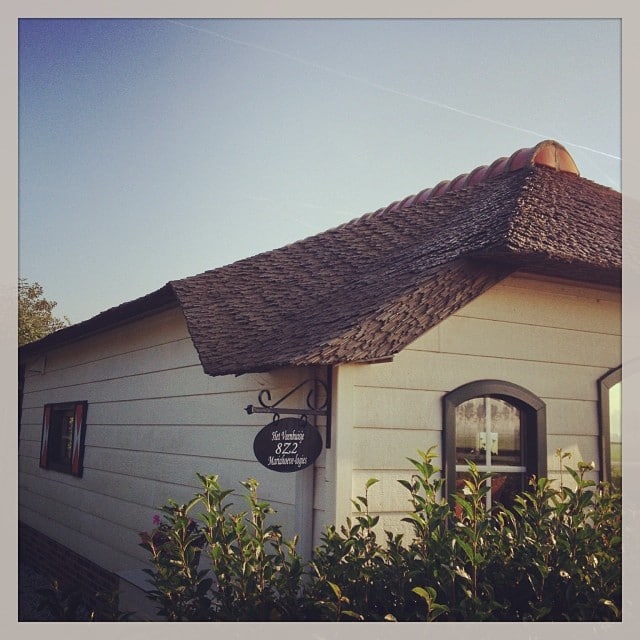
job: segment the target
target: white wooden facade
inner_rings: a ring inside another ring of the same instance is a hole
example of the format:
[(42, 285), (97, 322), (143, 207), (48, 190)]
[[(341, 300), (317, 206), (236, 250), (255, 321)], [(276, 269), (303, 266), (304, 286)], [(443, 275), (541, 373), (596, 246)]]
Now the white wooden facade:
[[(276, 473), (261, 466), (253, 456), (252, 442), (261, 427), (272, 419), (266, 414), (247, 415), (243, 408), (256, 402), (259, 391), (269, 388), (275, 400), (305, 379), (317, 376), (326, 380), (325, 369), (287, 369), (268, 373), (213, 377), (204, 374), (180, 309), (172, 309), (57, 349), (27, 366), (19, 450), (19, 516), (25, 523), (113, 572), (142, 567), (147, 556), (137, 545), (139, 531), (152, 528), (152, 518), (169, 497), (183, 503), (197, 491), (196, 472), (219, 475), (224, 486), (242, 491), (239, 482), (251, 476), (259, 480), (261, 497), (272, 503), (286, 534), (303, 533), (302, 548), (308, 552), (328, 523), (341, 523), (352, 511), (351, 498), (361, 493), (368, 477), (381, 480), (370, 490), (371, 510), (380, 514), (383, 527), (401, 531), (400, 518), (408, 505), (406, 492), (396, 480), (412, 473), (408, 458), (432, 445), (442, 447), (442, 398), (448, 391), (473, 380), (500, 379), (523, 386), (547, 403), (548, 475), (557, 475), (560, 466), (553, 453), (559, 447), (572, 453), (572, 462), (594, 460), (600, 466), (597, 379), (621, 363), (621, 294), (617, 289), (512, 275), (435, 327), (387, 363), (345, 364), (334, 367), (332, 390), (332, 447), (321, 454), (314, 467), (298, 473)], [(38, 467), (44, 404), (88, 400), (84, 476), (78, 478)], [(290, 403), (298, 407), (304, 402), (304, 392)]]
[[(138, 532), (153, 528), (153, 517), (169, 498), (186, 503), (200, 487), (195, 473), (219, 475), (222, 486), (244, 492), (239, 483), (251, 476), (260, 482), (260, 497), (271, 502), (288, 534), (304, 524), (305, 514), (295, 513), (296, 493), (305, 490), (294, 474), (282, 474), (267, 470), (255, 460), (252, 445), (256, 433), (272, 418), (264, 415), (249, 416), (243, 408), (256, 402), (259, 391), (265, 388), (283, 395), (311, 372), (302, 370), (212, 378), (203, 372), (180, 310), (174, 309), (50, 352), (45, 359), (27, 365), (19, 451), (19, 517), (23, 522), (113, 572), (144, 566), (147, 554), (137, 546)], [(44, 403), (88, 400), (88, 408), (83, 477), (79, 478), (38, 467)], [(238, 510), (247, 506), (238, 499)]]
[(336, 454), (338, 458), (335, 518), (340, 523), (353, 512), (349, 498), (363, 493), (365, 482), (373, 476), (380, 481), (369, 492), (370, 509), (380, 514), (383, 528), (402, 531), (400, 519), (409, 506), (407, 491), (396, 481), (409, 475), (413, 468), (407, 458), (434, 445), (442, 452), (442, 399), (445, 394), (466, 383), (484, 379), (497, 379), (521, 385), (542, 399), (547, 407), (547, 439), (548, 477), (559, 478), (560, 465), (554, 451), (559, 448), (571, 453), (569, 464), (594, 461), (597, 465), (591, 477), (597, 480), (600, 463), (598, 405), (598, 378), (621, 364), (621, 295), (619, 290), (558, 281), (511, 276), (482, 295), (404, 349), (392, 362), (372, 365), (345, 365), (338, 367), (334, 397)]

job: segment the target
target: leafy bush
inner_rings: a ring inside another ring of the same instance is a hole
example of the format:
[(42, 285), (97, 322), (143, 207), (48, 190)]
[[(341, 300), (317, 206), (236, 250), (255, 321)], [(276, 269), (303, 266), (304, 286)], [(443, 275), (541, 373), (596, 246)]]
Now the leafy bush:
[(47, 611), (53, 621), (79, 621), (83, 622), (128, 621), (134, 612), (120, 612), (118, 603), (119, 597), (118, 592), (95, 592), (92, 603), (87, 602), (81, 588), (76, 585), (68, 583), (63, 584), (57, 579), (53, 579), (48, 587), (40, 588), (35, 591), (39, 599), (37, 606), (37, 611)]
[(512, 594), (512, 607), (520, 614), (518, 619), (591, 621), (621, 619), (621, 496), (612, 492), (610, 486), (585, 480), (585, 473), (593, 467), (580, 462), (577, 471), (566, 466), (576, 485), (575, 489), (563, 486), (558, 490), (552, 488), (548, 479), (532, 480), (532, 490), (517, 497), (513, 512), (501, 511), (505, 543), (502, 549), (505, 580), (503, 592)]
[(432, 449), (411, 461), (416, 470), (410, 479), (398, 481), (409, 491), (411, 509), (403, 520), (411, 525), (412, 539), (385, 531), (380, 541), (379, 517), (369, 512), (369, 492), (378, 480), (370, 478), (363, 494), (353, 501), (357, 513), (342, 525), (326, 528), (309, 564), (302, 561), (296, 550), (297, 538), (284, 540), (280, 526), (266, 522), (274, 512), (268, 503), (258, 500), (256, 480), (244, 481), (248, 511), (232, 514), (227, 499), (233, 491), (221, 489), (217, 476), (198, 476), (203, 489), (185, 506), (170, 501), (163, 509), (164, 521), (149, 533), (141, 533), (141, 546), (150, 552), (153, 569), (147, 570), (156, 588), (148, 595), (157, 603), (159, 614), (169, 620), (280, 621), (306, 620), (333, 621), (621, 621), (621, 496), (605, 484), (584, 479), (591, 466), (580, 462), (577, 470), (565, 467), (573, 479), (574, 489), (563, 485), (556, 489), (548, 478), (531, 478), (529, 489), (517, 496), (513, 508), (497, 505), (487, 512), (485, 505), (489, 476), (470, 463), (464, 488), (447, 502), (440, 470), (433, 465), (434, 453)]
[[(155, 588), (149, 595), (159, 605), (158, 614), (172, 621), (201, 621), (208, 620), (229, 621), (296, 620), (299, 611), (298, 602), (302, 586), (303, 564), (295, 550), (297, 539), (284, 541), (279, 525), (266, 525), (266, 518), (274, 509), (257, 498), (257, 482), (251, 479), (243, 483), (250, 511), (232, 514), (228, 511), (230, 504), (224, 502), (232, 491), (221, 489), (217, 476), (198, 475), (203, 489), (186, 505), (179, 505), (172, 501), (162, 509), (166, 520), (149, 533), (141, 533), (141, 546), (150, 552), (154, 570), (148, 570)], [(203, 553), (209, 558), (211, 570), (198, 568)], [(200, 506), (200, 522), (196, 522), (189, 514)]]

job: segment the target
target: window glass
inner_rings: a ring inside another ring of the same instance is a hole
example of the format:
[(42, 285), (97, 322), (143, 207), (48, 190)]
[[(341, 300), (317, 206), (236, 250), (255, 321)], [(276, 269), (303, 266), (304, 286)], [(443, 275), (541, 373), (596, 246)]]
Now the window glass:
[(477, 464), (484, 464), (485, 460), (485, 452), (480, 450), (479, 444), (479, 434), (486, 431), (486, 404), (484, 398), (474, 398), (460, 404), (456, 409), (456, 464), (464, 464), (467, 459)]
[(493, 447), (491, 451), (491, 465), (515, 465), (519, 466), (523, 465), (522, 444), (522, 434), (521, 413), (517, 407), (502, 400), (491, 398), (490, 402), (491, 410), (491, 431), (493, 435)]
[(622, 425), (621, 414), (622, 404), (621, 400), (622, 388), (622, 367), (617, 367), (598, 379), (599, 407), (601, 470), (601, 479), (612, 483), (617, 489), (622, 490)]
[(52, 415), (50, 442), (51, 444), (50, 453), (52, 462), (69, 465), (71, 464), (74, 426), (74, 410), (71, 408), (64, 410), (53, 410)]
[(456, 464), (463, 464), (466, 459), (481, 465), (522, 465), (522, 431), (520, 409), (504, 400), (488, 397), (471, 398), (456, 407)]
[(451, 493), (464, 487), (464, 478), (468, 471), (468, 462), (473, 463), (481, 473), (491, 473), (486, 503), (487, 509), (497, 502), (511, 507), (515, 495), (526, 489), (529, 478), (534, 474), (541, 478), (546, 475), (547, 446), (546, 441), (546, 407), (544, 402), (530, 391), (518, 385), (505, 381), (488, 379), (469, 382), (447, 393), (443, 400), (445, 441), (444, 472), (447, 491)]
[(622, 489), (622, 432), (621, 409), (621, 389), (622, 383), (618, 382), (609, 389), (609, 412), (610, 444), (611, 470), (611, 481), (618, 489)]

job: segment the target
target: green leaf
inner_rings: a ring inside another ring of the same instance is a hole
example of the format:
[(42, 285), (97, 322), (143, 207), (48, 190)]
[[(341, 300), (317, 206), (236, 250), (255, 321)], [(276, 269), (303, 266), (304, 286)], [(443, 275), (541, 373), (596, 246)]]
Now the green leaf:
[(430, 606), (432, 602), (436, 595), (436, 591), (431, 587), (424, 588), (424, 587), (417, 586), (412, 588), (412, 592), (424, 599)]
[(455, 494), (454, 493), (453, 497), (456, 504), (458, 506), (463, 510), (465, 516), (471, 518), (473, 514), (473, 507), (471, 503), (466, 499), (462, 496)]
[(459, 538), (457, 540), (458, 545), (462, 548), (469, 561), (473, 564), (476, 564), (476, 559), (475, 554), (470, 545), (465, 541)]
[(350, 610), (342, 610), (342, 615), (348, 616), (363, 622), (364, 618), (362, 615)]
[(618, 607), (609, 599), (602, 599), (598, 602), (603, 605), (611, 610), (612, 610), (616, 617), (617, 618), (621, 617), (620, 616), (620, 611)]
[(342, 592), (339, 586), (331, 581), (327, 581), (328, 584), (334, 593), (334, 594), (338, 600), (342, 599)]
[(471, 582), (471, 576), (462, 568), (458, 566), (454, 569), (455, 574), (459, 576), (465, 580), (469, 582)]

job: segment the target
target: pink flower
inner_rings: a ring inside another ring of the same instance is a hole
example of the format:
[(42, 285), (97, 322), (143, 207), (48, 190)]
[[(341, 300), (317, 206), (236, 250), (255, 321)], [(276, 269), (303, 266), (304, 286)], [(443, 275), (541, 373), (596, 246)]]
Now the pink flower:
[(153, 523), (155, 526), (159, 526), (161, 523), (161, 519), (159, 515), (157, 514), (156, 513), (153, 517)]

